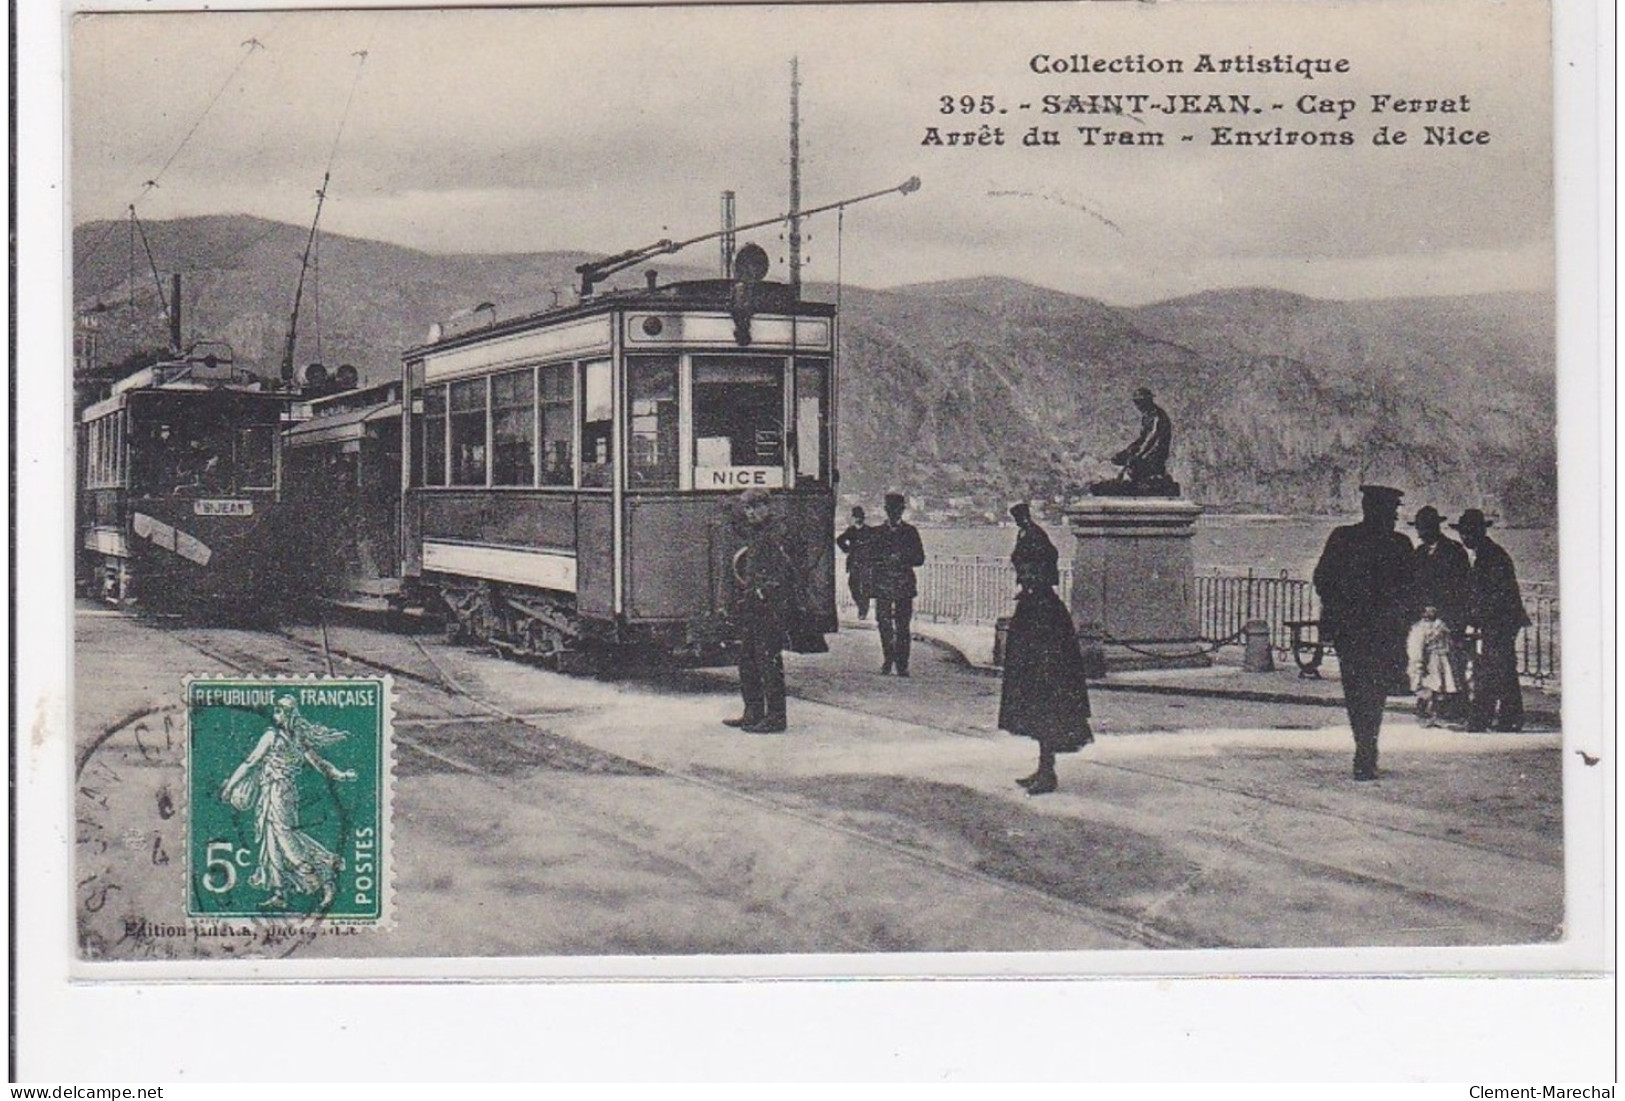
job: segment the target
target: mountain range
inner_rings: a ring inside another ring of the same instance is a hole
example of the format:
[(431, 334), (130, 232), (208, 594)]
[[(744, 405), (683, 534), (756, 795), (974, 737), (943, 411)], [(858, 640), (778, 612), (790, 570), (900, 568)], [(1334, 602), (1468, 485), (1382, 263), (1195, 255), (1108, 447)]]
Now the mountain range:
[[(1130, 391), (1148, 385), (1175, 421), (1172, 471), (1190, 498), (1217, 512), (1346, 513), (1355, 510), (1358, 484), (1379, 479), (1450, 512), (1482, 506), (1514, 524), (1551, 524), (1556, 509), (1555, 302), (1549, 293), (1332, 301), (1265, 288), (1215, 290), (1143, 306), (1122, 307), (997, 276), (879, 289), (808, 285), (806, 296), (841, 301), (840, 447), (843, 495), (873, 501), (886, 489), (904, 488), (928, 517), (992, 518), (1015, 497), (1057, 501), (1114, 471), (1106, 459), (1138, 432)], [(239, 363), (274, 376), (280, 367), (308, 229), (244, 216), (211, 216), (147, 223), (132, 241), (127, 223), (91, 222), (75, 228), (74, 303), (100, 317), (100, 362), (110, 364), (166, 341), (159, 289), (180, 271), (184, 335), (230, 343)], [(576, 267), (588, 254), (436, 255), (375, 241), (322, 234), (301, 296), (296, 361), (355, 365), (365, 383), (395, 376), (403, 348), (423, 342), (430, 324), (478, 304), (573, 302)], [(651, 263), (666, 281), (712, 274), (665, 257)], [(610, 286), (642, 283), (642, 268), (623, 273)]]

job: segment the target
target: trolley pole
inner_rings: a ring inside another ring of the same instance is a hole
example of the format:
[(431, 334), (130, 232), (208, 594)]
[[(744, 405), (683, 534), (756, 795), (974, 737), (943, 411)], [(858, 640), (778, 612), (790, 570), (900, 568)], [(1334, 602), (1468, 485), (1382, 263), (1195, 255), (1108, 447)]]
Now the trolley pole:
[(178, 355), (182, 350), (182, 276), (178, 271), (172, 275), (169, 342), (173, 352)]
[(800, 297), (801, 244), (799, 118), (799, 57), (792, 57), (791, 64), (790, 141), (789, 246), (789, 282), (796, 299)]

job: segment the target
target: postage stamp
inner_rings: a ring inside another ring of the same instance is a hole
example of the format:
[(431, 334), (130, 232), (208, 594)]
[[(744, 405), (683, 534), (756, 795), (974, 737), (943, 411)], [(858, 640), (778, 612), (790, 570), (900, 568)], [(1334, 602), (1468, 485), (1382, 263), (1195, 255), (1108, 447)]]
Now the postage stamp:
[(381, 677), (295, 681), (251, 678), (190, 680), (186, 687), (188, 814), (186, 913), (189, 918), (270, 918), (292, 915), (320, 916), (333, 921), (377, 923), (383, 919), (388, 889), (388, 794), (389, 682)]

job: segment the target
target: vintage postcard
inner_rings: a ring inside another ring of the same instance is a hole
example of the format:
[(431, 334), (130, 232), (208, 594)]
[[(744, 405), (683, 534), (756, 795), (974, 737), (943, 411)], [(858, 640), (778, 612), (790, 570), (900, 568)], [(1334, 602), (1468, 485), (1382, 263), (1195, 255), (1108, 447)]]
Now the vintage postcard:
[(1596, 438), (1576, 422), (1600, 400), (1598, 365), (1559, 320), (1592, 316), (1563, 265), (1555, 64), (1561, 16), (1547, 0), (1253, 3), (1022, 3), (74, 11), (63, 24), (71, 465), (70, 750), (72, 971), (76, 979), (1583, 972), (1604, 967), (1613, 742), (1601, 709)]

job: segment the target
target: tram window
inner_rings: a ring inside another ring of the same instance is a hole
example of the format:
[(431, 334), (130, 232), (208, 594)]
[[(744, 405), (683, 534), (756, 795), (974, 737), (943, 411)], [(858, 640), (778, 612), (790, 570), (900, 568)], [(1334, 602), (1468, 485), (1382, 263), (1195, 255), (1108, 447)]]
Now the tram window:
[(125, 413), (121, 410), (114, 415), (112, 420), (114, 436), (113, 480), (116, 485), (123, 485), (127, 476), (126, 465), (127, 458), (124, 438), (125, 430)]
[(543, 367), (540, 373), (540, 399), (541, 459), (540, 484), (551, 486), (572, 486), (574, 481), (573, 458), (574, 430), (573, 415), (574, 391), (571, 366), (566, 364)]
[(535, 445), (535, 375), (530, 368), (494, 376), (491, 383), (492, 423), (493, 485), (512, 486), (529, 486), (535, 483), (534, 457)]
[(420, 444), (423, 466), (422, 484), (430, 486), (444, 486), (446, 482), (446, 387), (442, 385), (425, 388), (423, 392), (424, 412), (420, 422), (422, 434)]
[(829, 364), (823, 360), (797, 360), (796, 365), (796, 480), (798, 484), (813, 482), (827, 482), (829, 478), (829, 413), (828, 390)]
[(678, 483), (678, 427), (677, 356), (657, 356), (629, 358), (627, 364), (628, 398), (628, 465), (630, 485), (636, 488), (675, 488)]
[(716, 485), (733, 485), (725, 479), (728, 467), (782, 468), (784, 457), (784, 364), (779, 358), (698, 356), (694, 358), (693, 386), (693, 428), (695, 444), (696, 488), (711, 488), (710, 478), (725, 478)]
[(487, 379), (480, 378), (451, 384), (449, 396), (450, 412), (450, 446), (452, 465), (451, 484), (485, 486), (487, 467)]
[(582, 486), (606, 488), (613, 485), (613, 405), (610, 361), (602, 360), (584, 364), (582, 370)]

